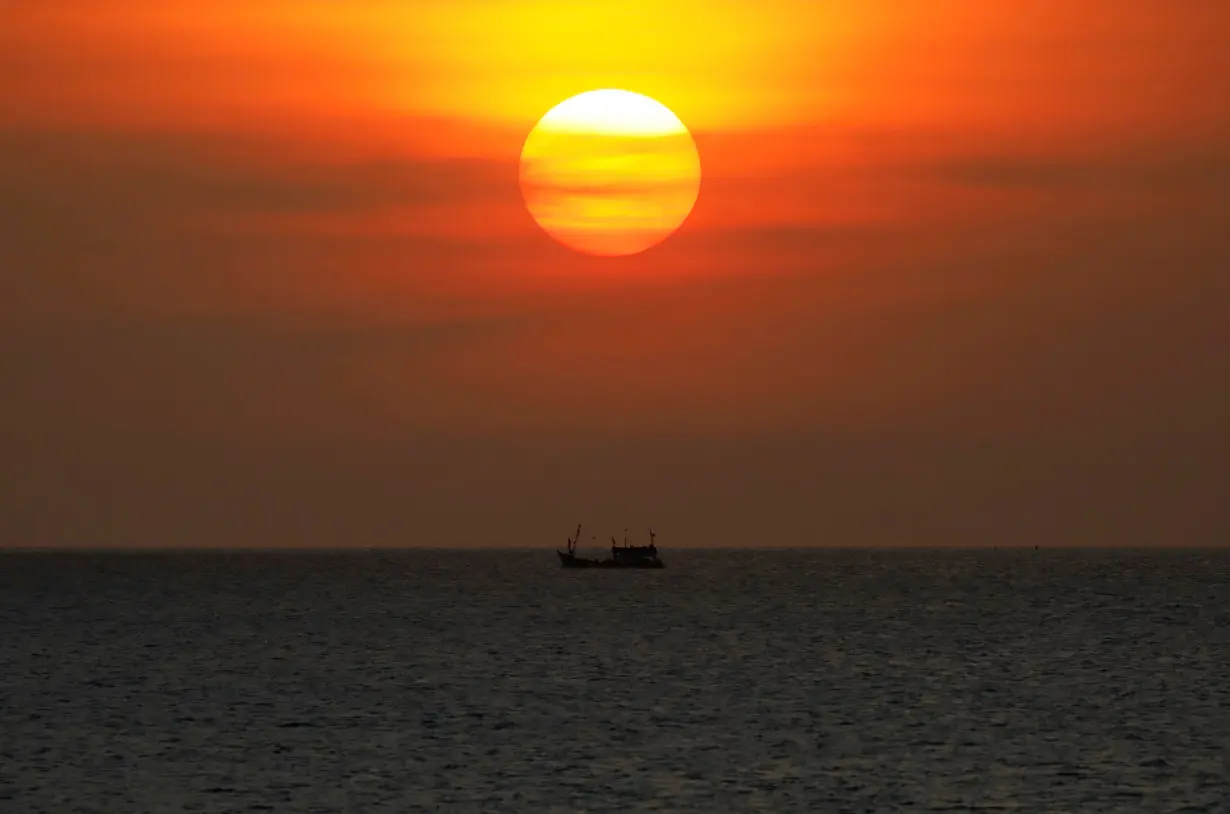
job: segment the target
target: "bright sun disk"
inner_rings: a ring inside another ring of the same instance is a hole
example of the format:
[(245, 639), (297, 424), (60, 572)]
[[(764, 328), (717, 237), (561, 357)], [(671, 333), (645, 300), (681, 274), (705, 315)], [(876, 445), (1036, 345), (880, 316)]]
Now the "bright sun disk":
[(570, 98), (548, 111), (529, 134), (522, 150), (520, 172), (522, 190), (530, 214), (545, 231), (561, 243), (584, 253), (611, 256), (634, 254), (655, 245), (674, 233), (689, 215), (698, 197), (701, 171), (696, 145), (682, 121), (664, 105), (646, 96), (624, 90), (606, 89), (586, 92)]

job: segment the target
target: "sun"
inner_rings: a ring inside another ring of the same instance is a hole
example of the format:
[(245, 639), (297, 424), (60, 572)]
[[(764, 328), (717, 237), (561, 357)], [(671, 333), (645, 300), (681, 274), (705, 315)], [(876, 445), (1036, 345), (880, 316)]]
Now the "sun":
[(538, 122), (525, 141), (520, 160), (520, 184), (527, 208), (536, 222), (557, 241), (576, 250), (594, 255), (613, 256), (635, 254), (658, 244), (679, 229), (692, 210), (699, 193), (701, 170), (699, 155), (694, 140), (684, 124), (670, 109), (650, 97), (624, 90), (604, 89), (589, 91), (567, 99), (549, 110)]

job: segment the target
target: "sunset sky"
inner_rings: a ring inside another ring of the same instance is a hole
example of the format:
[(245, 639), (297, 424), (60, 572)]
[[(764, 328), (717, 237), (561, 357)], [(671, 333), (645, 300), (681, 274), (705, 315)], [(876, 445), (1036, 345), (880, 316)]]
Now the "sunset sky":
[[(0, 546), (425, 545), (560, 545), (579, 520), (603, 536), (653, 525), (661, 545), (1223, 545), (1230, 536), (1230, 13), (1226, 0), (814, 0), (587, 2), (570, 0), (0, 0)], [(624, 88), (660, 100), (692, 131), (703, 173), (698, 200), (680, 230), (655, 247), (623, 258), (584, 255), (554, 241), (530, 217), (517, 179), (522, 146), (538, 119), (563, 99), (596, 88)]]

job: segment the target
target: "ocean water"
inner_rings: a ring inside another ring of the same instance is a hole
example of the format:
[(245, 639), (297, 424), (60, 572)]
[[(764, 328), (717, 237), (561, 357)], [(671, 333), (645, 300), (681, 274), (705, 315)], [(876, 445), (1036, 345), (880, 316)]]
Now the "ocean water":
[(800, 811), (839, 812), (1016, 810), (1026, 812), (1226, 811), (1230, 697), (1230, 552), (1026, 551), (664, 551), (665, 571), (562, 571), (551, 551), (465, 552), (0, 554), (0, 812)]

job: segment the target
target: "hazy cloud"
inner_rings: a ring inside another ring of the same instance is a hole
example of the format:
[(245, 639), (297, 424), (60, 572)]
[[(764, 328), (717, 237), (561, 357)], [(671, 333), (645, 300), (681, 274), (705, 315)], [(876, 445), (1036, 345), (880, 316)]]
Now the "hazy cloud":
[(0, 133), (0, 168), (7, 192), (77, 203), (77, 208), (103, 212), (103, 206), (138, 207), (141, 214), (194, 212), (233, 213), (364, 213), (414, 205), (456, 203), (516, 192), (516, 164), (475, 159), (417, 160), (388, 158), (365, 160), (311, 161), (282, 157), (276, 144), (201, 136), (125, 136), (85, 133)]
[[(978, 211), (868, 223), (800, 219), (726, 230), (702, 224), (644, 257), (597, 266), (544, 242), (474, 241), (444, 235), (213, 234), (191, 217), (202, 212), (358, 214), (406, 204), (467, 203), (516, 192), (515, 175), (499, 164), (405, 162), (299, 166), (229, 142), (104, 137), (38, 141), (0, 151), (0, 376), (7, 396), (0, 431), (0, 544), (540, 543), (550, 517), (631, 518), (640, 513), (683, 542), (880, 543), (1015, 542), (1219, 542), (1230, 530), (1224, 418), (1230, 411), (1223, 355), (1230, 342), (1229, 249), (1220, 208), (1202, 206), (1220, 176), (1165, 159), (1137, 172), (1004, 157), (923, 162), (935, 183), (1013, 190), (1098, 185), (1098, 176), (1149, 191), (1159, 177), (1176, 193), (1166, 206), (1127, 211), (1111, 205), (1080, 214), (1033, 207), (1028, 218)], [(536, 289), (475, 281), (549, 272), (561, 282)], [(790, 178), (792, 190), (816, 179)]]
[(1201, 145), (1170, 144), (1158, 144), (1151, 152), (1119, 152), (1113, 149), (1085, 155), (1000, 153), (961, 155), (937, 158), (922, 165), (923, 172), (945, 183), (1012, 189), (1092, 189), (1114, 194), (1139, 192), (1223, 195), (1230, 186), (1230, 151), (1215, 151)]

